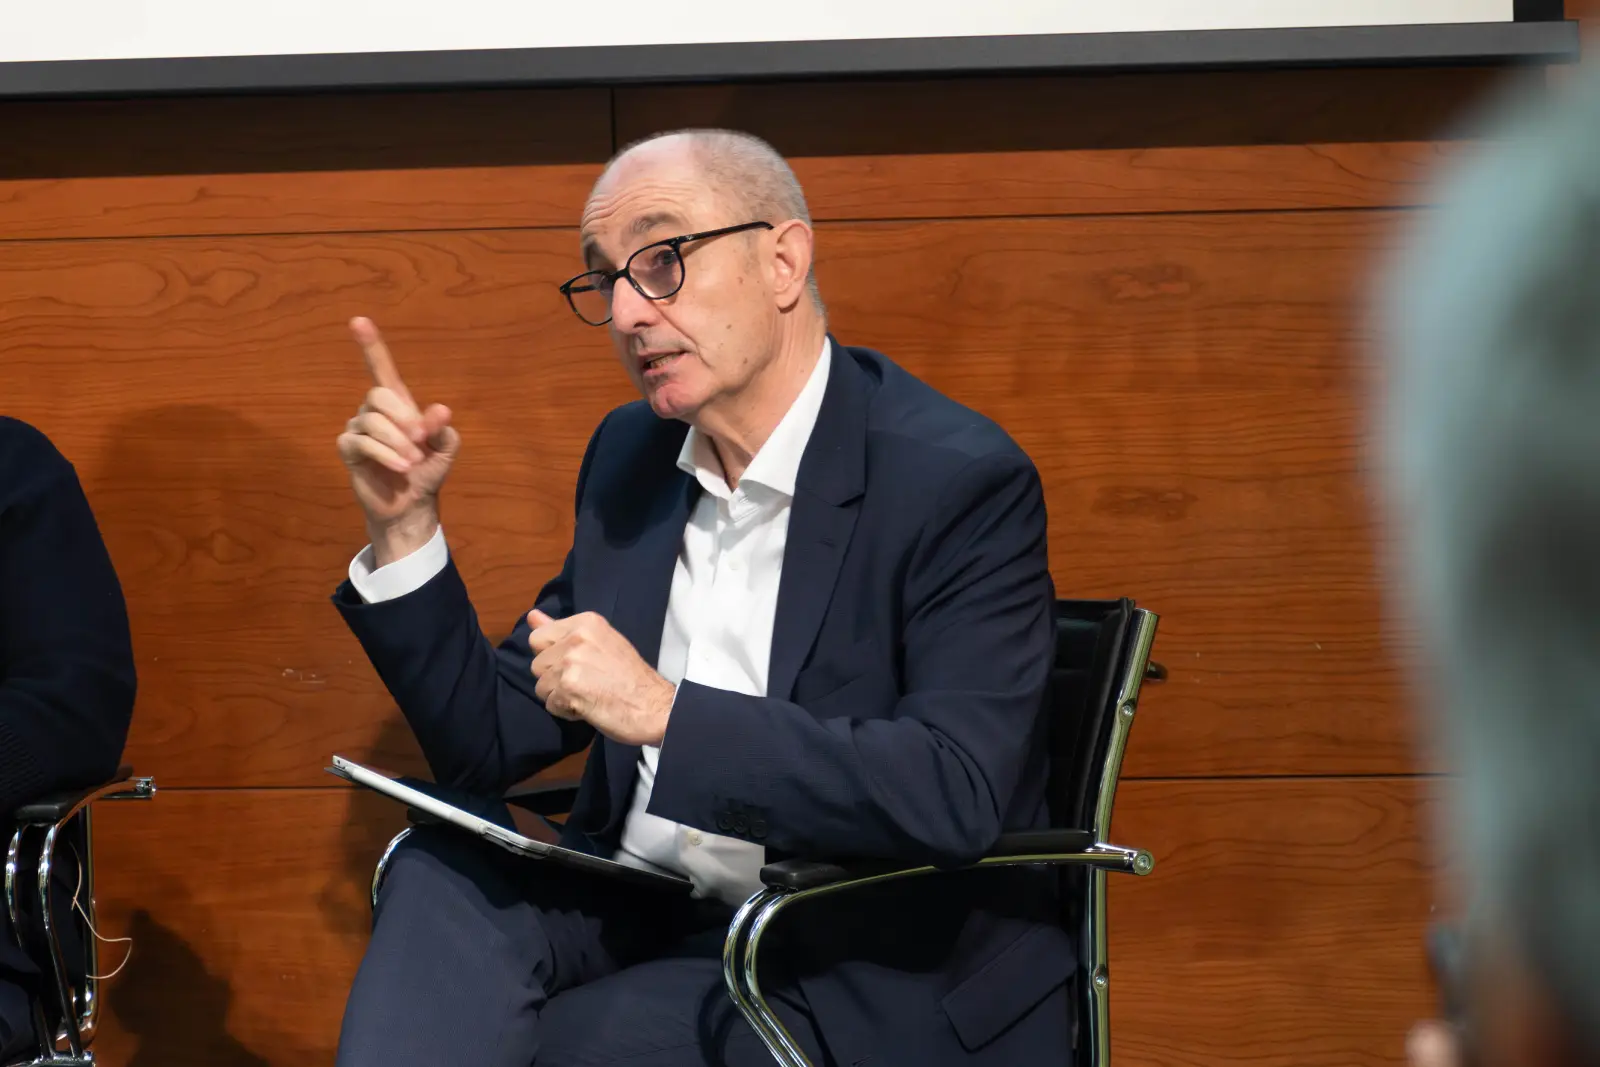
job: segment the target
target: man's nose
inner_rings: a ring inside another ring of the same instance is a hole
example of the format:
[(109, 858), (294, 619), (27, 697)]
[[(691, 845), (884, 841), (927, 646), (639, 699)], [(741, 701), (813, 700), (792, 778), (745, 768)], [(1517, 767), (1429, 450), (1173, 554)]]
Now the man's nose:
[(656, 325), (661, 319), (655, 302), (644, 297), (633, 284), (624, 278), (619, 278), (613, 287), (611, 308), (613, 323), (621, 332), (631, 333), (646, 327)]

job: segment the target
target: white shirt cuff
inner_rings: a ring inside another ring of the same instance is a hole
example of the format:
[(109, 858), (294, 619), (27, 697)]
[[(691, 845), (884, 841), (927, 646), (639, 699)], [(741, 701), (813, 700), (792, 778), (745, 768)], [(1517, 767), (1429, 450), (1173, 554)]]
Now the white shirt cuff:
[(408, 555), (374, 570), (375, 557), (370, 544), (357, 553), (350, 563), (348, 574), (349, 580), (364, 602), (371, 604), (397, 599), (419, 589), (444, 569), (450, 559), (441, 524), (425, 545)]

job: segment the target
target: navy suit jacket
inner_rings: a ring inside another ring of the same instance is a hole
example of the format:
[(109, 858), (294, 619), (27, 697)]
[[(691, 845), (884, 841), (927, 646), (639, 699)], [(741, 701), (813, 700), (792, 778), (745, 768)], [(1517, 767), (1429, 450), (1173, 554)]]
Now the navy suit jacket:
[[(750, 697), (685, 681), (677, 692), (648, 809), (664, 819), (763, 844), (769, 857), (872, 858), (956, 868), (982, 856), (1002, 832), (1045, 826), (1047, 765), (1041, 710), (1053, 648), (1053, 605), (1042, 489), (1034, 464), (997, 424), (939, 394), (877, 352), (835, 345), (824, 401), (799, 469), (777, 602), (767, 697)], [(835, 1060), (841, 1064), (1066, 1062), (1070, 1059), (1073, 940), (1058, 926), (1054, 874), (987, 870), (911, 880), (798, 906), (774, 933), (786, 943), (770, 956), (800, 985)], [(595, 741), (568, 825), (569, 843), (607, 855), (616, 848), (634, 787), (639, 751), (547, 714), (535, 695), (525, 619), (497, 648), (486, 638), (453, 563), (421, 589), (397, 600), (367, 606), (346, 582), (334, 600), (409, 721), (439, 782), (493, 796)], [(687, 428), (636, 402), (610, 412), (588, 444), (577, 482), (574, 546), (536, 604), (554, 618), (591, 610), (605, 617), (652, 665), (657, 657), (677, 553), (699, 485), (675, 465)]]

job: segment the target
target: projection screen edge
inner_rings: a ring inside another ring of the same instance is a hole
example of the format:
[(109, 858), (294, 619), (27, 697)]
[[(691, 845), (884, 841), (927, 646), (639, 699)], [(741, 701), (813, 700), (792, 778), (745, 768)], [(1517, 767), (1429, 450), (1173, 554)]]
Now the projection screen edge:
[(1464, 64), (1468, 65), (1575, 61), (1580, 53), (1580, 33), (1575, 20), (1434, 25), (848, 40), (454, 51), (244, 56), (0, 63), (0, 98), (582, 85), (894, 76), (1066, 72), (1269, 66)]

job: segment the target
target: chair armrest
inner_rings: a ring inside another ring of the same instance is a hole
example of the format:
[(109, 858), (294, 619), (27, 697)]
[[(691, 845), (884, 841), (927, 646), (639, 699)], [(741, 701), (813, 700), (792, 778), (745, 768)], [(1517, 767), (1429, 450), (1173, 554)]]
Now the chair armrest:
[[(1092, 832), (1084, 830), (1039, 830), (1003, 834), (989, 853), (974, 866), (1014, 866), (1035, 863), (1043, 865), (1077, 863), (1146, 875), (1154, 867), (1148, 853), (1098, 844)], [(761, 871), (762, 883), (769, 888), (797, 892), (834, 888), (966, 868), (908, 867), (902, 864), (870, 860), (841, 862), (793, 859), (766, 865)]]
[(1024, 831), (1003, 834), (988, 855), (992, 857), (1012, 857), (1025, 855), (1070, 854), (1087, 852), (1096, 842), (1093, 831), (1077, 829), (1048, 829), (1050, 830)]
[(543, 816), (561, 815), (570, 812), (578, 794), (579, 784), (576, 780), (557, 780), (538, 783), (528, 787), (509, 791), (504, 798), (505, 802)]
[(111, 797), (146, 797), (154, 793), (154, 784), (148, 779), (133, 779), (131, 767), (121, 766), (113, 778), (88, 788), (53, 793), (19, 806), (14, 815), (14, 821), (19, 824), (44, 826), (57, 824), (69, 818), (86, 805), (96, 800)]

